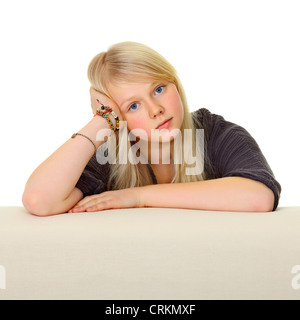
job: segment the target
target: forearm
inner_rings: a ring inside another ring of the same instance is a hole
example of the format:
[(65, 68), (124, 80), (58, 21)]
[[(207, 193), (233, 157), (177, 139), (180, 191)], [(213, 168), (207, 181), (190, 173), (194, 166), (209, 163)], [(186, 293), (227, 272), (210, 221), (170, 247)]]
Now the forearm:
[[(31, 211), (45, 212), (51, 210), (53, 210), (68, 198), (76, 184), (87, 163), (95, 151), (93, 144), (87, 139), (81, 136), (77, 136), (73, 139), (69, 139), (42, 163), (31, 175), (26, 184), (23, 196), (23, 202), (25, 207)], [(109, 128), (106, 120), (100, 117), (95, 117), (85, 126), (79, 132), (89, 137), (95, 144), (97, 148), (101, 145), (102, 141), (96, 141), (96, 135), (99, 129), (104, 128)]]
[(143, 205), (147, 207), (164, 207), (224, 211), (272, 211), (274, 202), (274, 195), (272, 191), (262, 183), (249, 179), (238, 177), (228, 177), (224, 178), (186, 183), (164, 184), (153, 185), (141, 187), (141, 197)]

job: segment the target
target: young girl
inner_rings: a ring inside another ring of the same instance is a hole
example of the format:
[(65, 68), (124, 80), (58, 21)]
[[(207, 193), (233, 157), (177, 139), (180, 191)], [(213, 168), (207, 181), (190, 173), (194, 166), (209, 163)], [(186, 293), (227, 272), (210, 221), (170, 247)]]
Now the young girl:
[(256, 142), (245, 129), (203, 108), (190, 114), (184, 91), (174, 68), (160, 54), (146, 46), (135, 42), (125, 42), (111, 46), (107, 52), (103, 52), (94, 57), (88, 68), (88, 77), (91, 84), (90, 95), (94, 116), (83, 128), (73, 135), (35, 170), (27, 182), (23, 196), (23, 204), (31, 214), (43, 216), (69, 212), (97, 211), (106, 209), (144, 207), (160, 207), (231, 211), (251, 211), (262, 212), (273, 211), (277, 208), (281, 188)]

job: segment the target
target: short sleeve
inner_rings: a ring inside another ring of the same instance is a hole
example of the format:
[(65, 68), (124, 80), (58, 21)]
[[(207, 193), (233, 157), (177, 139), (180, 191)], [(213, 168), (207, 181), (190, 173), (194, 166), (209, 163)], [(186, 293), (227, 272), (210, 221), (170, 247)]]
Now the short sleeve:
[(96, 155), (94, 155), (89, 161), (81, 175), (76, 185), (76, 187), (82, 191), (84, 197), (89, 195), (98, 194), (107, 190), (107, 184), (109, 173), (109, 164), (102, 165), (97, 162)]
[(221, 116), (210, 113), (207, 109), (199, 109), (201, 121), (202, 121), (206, 138), (208, 157), (214, 172), (213, 171), (214, 178), (229, 177), (236, 176), (243, 177), (258, 181), (263, 183), (273, 191), (275, 199), (274, 204), (273, 211), (277, 209), (281, 191), (281, 187), (274, 175), (267, 161), (254, 138), (250, 134), (247, 130), (240, 126), (231, 122), (227, 121)]

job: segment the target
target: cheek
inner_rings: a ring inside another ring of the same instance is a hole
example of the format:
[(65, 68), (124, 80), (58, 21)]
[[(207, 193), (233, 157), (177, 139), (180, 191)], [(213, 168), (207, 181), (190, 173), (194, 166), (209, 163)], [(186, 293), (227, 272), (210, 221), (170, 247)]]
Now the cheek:
[[(127, 127), (130, 133), (133, 129), (141, 130), (141, 134), (143, 134), (143, 138), (146, 139), (147, 136), (149, 136), (149, 124), (144, 117), (136, 117), (138, 118), (127, 119)], [(139, 132), (138, 131), (135, 133), (139, 135)], [(133, 133), (134, 135), (134, 132)]]
[(139, 118), (137, 119), (127, 119), (127, 126), (128, 132), (130, 132), (135, 136), (137, 136), (142, 140), (148, 141), (149, 137), (150, 137), (149, 128), (148, 129), (149, 125), (145, 120)]
[(127, 126), (129, 131), (133, 130), (134, 129), (140, 128), (141, 129), (145, 129), (145, 127), (143, 119), (135, 118), (136, 119), (132, 118), (133, 119), (127, 119)]
[(173, 93), (169, 95), (168, 100), (168, 109), (172, 114), (176, 114), (178, 116), (176, 117), (178, 122), (177, 124), (180, 128), (181, 127), (183, 119), (183, 113), (184, 115), (183, 107), (180, 96), (179, 95), (176, 90), (176, 92)]
[(178, 113), (183, 113), (183, 107), (179, 94), (178, 95), (177, 91), (173, 91), (175, 92), (171, 92), (168, 96), (168, 109), (173, 112)]

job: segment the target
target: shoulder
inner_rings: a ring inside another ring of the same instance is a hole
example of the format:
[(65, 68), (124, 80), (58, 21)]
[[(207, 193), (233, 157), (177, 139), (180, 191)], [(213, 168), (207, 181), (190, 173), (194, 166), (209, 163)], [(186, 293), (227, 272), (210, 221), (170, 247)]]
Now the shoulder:
[(260, 151), (257, 143), (253, 138), (248, 131), (239, 125), (224, 119), (224, 117), (220, 115), (212, 113), (211, 111), (205, 108), (202, 108), (192, 113), (196, 129), (203, 129), (205, 145), (206, 159), (207, 164), (214, 168), (212, 171), (219, 177), (221, 176), (220, 169), (234, 162), (234, 159), (240, 158), (240, 155), (250, 152), (260, 153)]
[[(223, 116), (213, 113), (206, 108), (202, 108), (192, 113), (192, 118), (194, 119), (195, 127), (198, 128), (204, 129), (204, 133), (206, 141), (209, 147), (214, 149), (214, 151), (225, 151), (228, 153), (229, 150), (234, 149), (234, 146), (239, 147), (243, 144), (246, 147), (258, 148), (257, 143), (251, 135), (245, 128), (240, 125), (227, 120)], [(228, 149), (229, 145), (231, 147)]]
[(221, 128), (227, 125), (235, 125), (235, 124), (231, 122), (224, 119), (224, 117), (218, 114), (213, 113), (209, 110), (206, 108), (201, 108), (191, 113), (192, 117), (196, 123), (200, 123), (203, 129), (212, 129), (216, 127), (221, 127)]
[(207, 141), (214, 141), (217, 139), (229, 138), (229, 137), (233, 138), (236, 134), (241, 135), (249, 134), (243, 127), (227, 120), (221, 115), (213, 113), (209, 110), (205, 108), (201, 108), (191, 113), (196, 129), (204, 129), (204, 133)]
[(206, 108), (201, 108), (191, 113), (193, 117), (196, 117), (199, 121), (203, 122), (210, 121), (214, 121), (221, 117), (223, 120), (224, 118), (222, 116), (215, 114), (211, 112)]
[(217, 129), (221, 129), (229, 125), (233, 125), (233, 123), (226, 121), (223, 116), (213, 113), (209, 110), (205, 108), (201, 108), (191, 113), (193, 119), (195, 124), (196, 128), (201, 128), (210, 133), (217, 128)]

